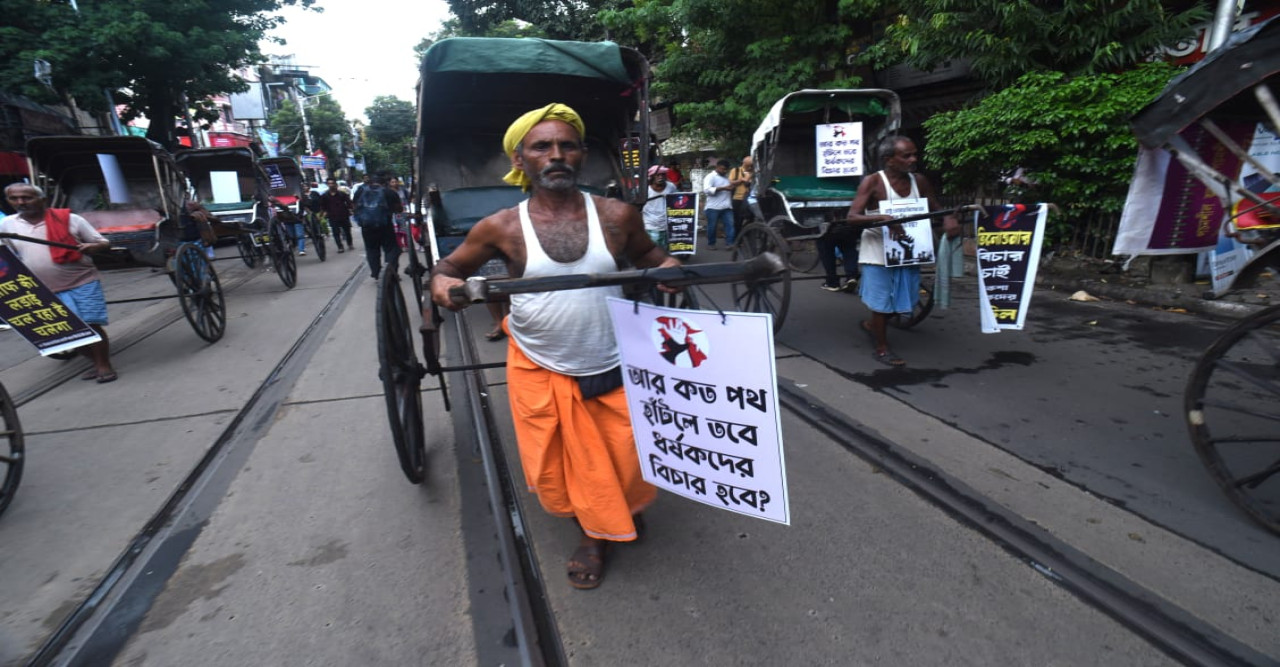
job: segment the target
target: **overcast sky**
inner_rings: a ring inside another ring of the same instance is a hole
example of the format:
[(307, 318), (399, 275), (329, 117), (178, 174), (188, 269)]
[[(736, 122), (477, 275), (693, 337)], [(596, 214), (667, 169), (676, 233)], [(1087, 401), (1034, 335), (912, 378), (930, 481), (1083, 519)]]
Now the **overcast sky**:
[(392, 95), (411, 102), (415, 102), (414, 89), (417, 78), (417, 67), (412, 49), (423, 38), (439, 30), (441, 23), (450, 16), (446, 0), (318, 0), (316, 5), (325, 8), (322, 14), (290, 7), (281, 13), (288, 21), (270, 34), (286, 40), (287, 44), (280, 45), (264, 42), (261, 49), (267, 55), (295, 55), (298, 66), (311, 66), (308, 70), (324, 79), (333, 89), (333, 93), (348, 118), (364, 118), (364, 110), (378, 95)]

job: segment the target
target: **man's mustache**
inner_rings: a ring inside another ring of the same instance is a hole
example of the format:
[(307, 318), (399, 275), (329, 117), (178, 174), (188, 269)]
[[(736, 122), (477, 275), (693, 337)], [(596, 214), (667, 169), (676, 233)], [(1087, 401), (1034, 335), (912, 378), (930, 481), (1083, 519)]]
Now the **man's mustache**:
[(570, 175), (576, 175), (576, 170), (571, 166), (563, 164), (552, 164), (545, 167), (540, 171), (540, 175), (545, 176), (555, 173), (564, 173)]

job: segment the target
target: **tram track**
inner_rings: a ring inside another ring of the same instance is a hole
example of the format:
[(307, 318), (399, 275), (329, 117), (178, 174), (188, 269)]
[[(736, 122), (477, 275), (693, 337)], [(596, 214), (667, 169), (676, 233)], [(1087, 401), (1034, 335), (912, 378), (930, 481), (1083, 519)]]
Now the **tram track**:
[[(357, 266), (289, 348), (198, 462), (105, 572), (91, 592), (62, 621), (27, 662), (28, 666), (109, 664), (127, 642), (203, 528), (258, 441), (270, 427), (289, 393), (337, 320), (334, 316), (349, 302), (362, 281), (363, 269)], [(137, 328), (130, 344), (135, 344), (184, 317), (179, 309), (175, 318), (156, 318)], [(231, 289), (241, 286), (258, 274), (251, 271), (238, 278)], [(39, 393), (65, 382), (65, 378)]]
[[(1173, 659), (1187, 665), (1220, 666), (1269, 664), (1272, 659), (1157, 595), (949, 475), (927, 461), (879, 435), (872, 428), (827, 405), (784, 378), (779, 378), (779, 398), (784, 410), (848, 452), (859, 457), (963, 525), (979, 533), (1043, 577), (1108, 616)], [(519, 635), (520, 665), (568, 665), (542, 582), (531, 537), (526, 535), (515, 480), (503, 459), (501, 441), (489, 401), (490, 394), (479, 371), (469, 371), (466, 383), (467, 400), (456, 403), (467, 416), (454, 418), (456, 427), (464, 423), (476, 431), (473, 448), (484, 459), (485, 485), (493, 512), (489, 529), (497, 529), (504, 550), (500, 557), (506, 589), (514, 594), (509, 601), (512, 625)], [(456, 316), (452, 344), (463, 349), (462, 364), (478, 361), (466, 318)]]
[(1118, 622), (1182, 664), (1204, 666), (1258, 665), (1271, 663), (1271, 659), (1154, 594), (1132, 580), (1102, 564), (1016, 514), (1005, 509), (980, 492), (940, 471), (936, 466), (877, 434), (874, 430), (796, 387), (794, 383), (779, 377), (778, 390), (782, 407), (836, 444), (870, 464), (962, 524), (979, 533), (1047, 579)]

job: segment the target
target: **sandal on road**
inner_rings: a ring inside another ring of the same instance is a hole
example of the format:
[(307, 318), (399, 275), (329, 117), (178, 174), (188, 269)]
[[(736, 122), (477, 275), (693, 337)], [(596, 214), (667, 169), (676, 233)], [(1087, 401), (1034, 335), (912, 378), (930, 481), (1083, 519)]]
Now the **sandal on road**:
[(500, 328), (498, 328), (486, 333), (485, 338), (489, 341), (500, 341), (506, 337), (505, 331)]
[(875, 360), (886, 365), (893, 367), (903, 367), (907, 363), (890, 350), (883, 351), (885, 352), (873, 351), (872, 355)]
[(600, 540), (594, 540), (589, 544), (581, 544), (571, 556), (568, 565), (568, 577), (570, 585), (575, 588), (584, 590), (597, 588), (602, 581), (607, 543)]
[(96, 379), (97, 383), (107, 383), (112, 382), (118, 379), (118, 374), (112, 371), (98, 375)]
[(97, 380), (99, 376), (99, 372), (95, 369), (91, 369), (83, 373), (79, 378), (83, 381), (88, 381)]

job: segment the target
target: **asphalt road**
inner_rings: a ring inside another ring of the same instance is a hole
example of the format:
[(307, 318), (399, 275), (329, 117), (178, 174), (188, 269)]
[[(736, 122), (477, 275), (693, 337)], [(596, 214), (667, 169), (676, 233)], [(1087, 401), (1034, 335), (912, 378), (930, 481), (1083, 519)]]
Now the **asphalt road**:
[[(93, 589), (214, 443), (224, 443), (191, 495), (139, 553), (148, 566), (130, 575), (119, 609), (90, 624), (81, 664), (492, 664), (510, 624), (486, 611), (503, 593), (468, 534), (488, 531), (486, 511), (468, 510), (476, 489), (460, 486), (477, 456), (430, 384), (424, 394), (432, 473), (423, 487), (405, 483), (395, 461), (376, 372), (373, 320), (375, 290), (355, 254), (300, 258), (299, 287), (287, 292), (270, 272), (228, 269), (228, 337), (205, 346), (181, 320), (150, 333), (142, 323), (173, 316), (163, 305), (113, 316), (121, 381), (108, 386), (67, 380), (20, 406), (29, 452), (27, 475), (0, 528), (0, 664), (21, 664)], [(904, 371), (876, 365), (856, 325), (864, 312), (855, 296), (821, 292), (813, 281), (795, 281), (791, 315), (777, 342), (779, 383), (841, 413), (992, 511), (1026, 526), (1126, 592), (1167, 610), (1254, 663), (1280, 659), (1277, 539), (1244, 520), (1199, 468), (1177, 414), (1190, 358), (1223, 324), (1121, 304), (1064, 302), (1064, 295), (1038, 291), (1027, 331), (984, 336), (978, 330), (972, 291), (961, 284), (955, 305), (908, 332), (892, 332), (895, 349), (911, 363)], [(571, 590), (563, 563), (574, 545), (573, 524), (544, 514), (521, 492), (524, 521), (564, 653), (572, 664), (1170, 664), (1174, 658), (1017, 552), (787, 412), (783, 421), (794, 525), (777, 526), (663, 496), (651, 511), (643, 543), (614, 548), (604, 586), (592, 592)], [(75, 364), (27, 358), (0, 373), (11, 393), (76, 374)], [(515, 462), (501, 370), (488, 372), (501, 444)], [(477, 338), (490, 324), (483, 308), (466, 313)], [(502, 343), (475, 342), (489, 360), (501, 358)], [(0, 338), (0, 358), (22, 357)]]

